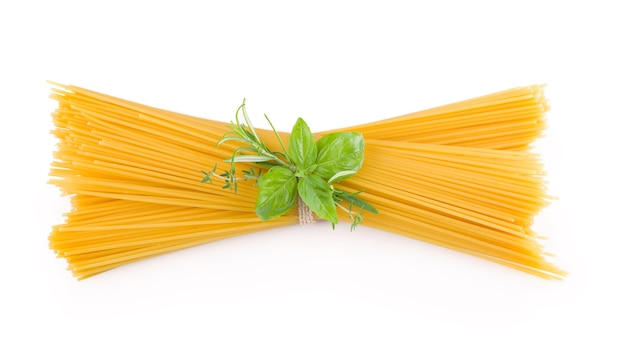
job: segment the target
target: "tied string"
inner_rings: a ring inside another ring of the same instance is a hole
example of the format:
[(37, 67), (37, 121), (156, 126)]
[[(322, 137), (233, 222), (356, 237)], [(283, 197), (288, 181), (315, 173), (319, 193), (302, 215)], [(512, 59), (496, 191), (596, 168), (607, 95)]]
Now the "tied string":
[(299, 195), (298, 196), (298, 212), (299, 224), (301, 225), (305, 225), (313, 223), (317, 220), (314, 219), (313, 213), (309, 207), (303, 202)]

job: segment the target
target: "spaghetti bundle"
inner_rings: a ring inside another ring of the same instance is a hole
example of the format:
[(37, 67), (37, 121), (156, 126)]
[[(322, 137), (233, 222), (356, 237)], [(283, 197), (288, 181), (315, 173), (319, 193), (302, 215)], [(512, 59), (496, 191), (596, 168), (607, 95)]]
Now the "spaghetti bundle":
[[(80, 280), (119, 266), (153, 256), (246, 233), (299, 223), (297, 208), (279, 218), (261, 222), (254, 211), (257, 189), (253, 182), (240, 183), (236, 196), (218, 184), (200, 184), (201, 170), (221, 161), (219, 169), (228, 169), (230, 164), (221, 162), (238, 147), (230, 143), (216, 146), (229, 127), (226, 123), (193, 117), (150, 107), (76, 87), (56, 84), (51, 95), (60, 104), (53, 117), (58, 144), (50, 172), (50, 182), (71, 198), (72, 207), (64, 223), (53, 227), (49, 240), (51, 248), (68, 262), (69, 269)], [(545, 127), (544, 115), (547, 105), (540, 85), (506, 91), (417, 113), (341, 130), (358, 131), (366, 138), (365, 162), (358, 174), (335, 185), (348, 192), (364, 191), (361, 195), (379, 210), (379, 215), (367, 214), (364, 225), (396, 233), (480, 257), (546, 278), (562, 278), (564, 273), (548, 261), (531, 226), (533, 218), (548, 202), (540, 158), (528, 149)], [(269, 146), (277, 144), (273, 133), (256, 129)]]

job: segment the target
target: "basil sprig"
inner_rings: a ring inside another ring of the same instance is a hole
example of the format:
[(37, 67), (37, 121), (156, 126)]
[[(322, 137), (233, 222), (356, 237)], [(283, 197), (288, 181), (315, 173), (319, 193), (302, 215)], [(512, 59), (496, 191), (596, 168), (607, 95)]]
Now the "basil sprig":
[[(318, 217), (330, 221), (333, 227), (338, 223), (337, 207), (344, 210), (352, 221), (351, 231), (363, 221), (361, 210), (377, 214), (376, 209), (358, 196), (361, 192), (347, 192), (334, 187), (333, 183), (347, 179), (355, 174), (362, 167), (364, 159), (364, 140), (362, 134), (354, 132), (339, 132), (326, 135), (316, 142), (313, 134), (305, 121), (299, 117), (293, 127), (287, 148), (267, 116), (265, 116), (281, 145), (282, 151), (273, 151), (260, 140), (247, 114), (244, 101), (237, 111), (235, 123), (231, 123), (232, 130), (226, 133), (217, 145), (229, 141), (235, 141), (241, 144), (226, 161), (231, 163), (231, 169), (220, 174), (216, 174), (217, 164), (210, 172), (202, 171), (205, 176), (203, 182), (212, 182), (213, 177), (217, 177), (225, 182), (223, 188), (237, 191), (238, 181), (245, 180), (257, 180), (258, 192), (255, 210), (260, 219), (264, 221), (281, 216), (293, 208), (298, 196)], [(234, 163), (249, 162), (257, 166), (242, 171), (243, 176), (237, 176)], [(243, 115), (243, 123), (239, 118)], [(263, 173), (263, 168), (268, 170)]]

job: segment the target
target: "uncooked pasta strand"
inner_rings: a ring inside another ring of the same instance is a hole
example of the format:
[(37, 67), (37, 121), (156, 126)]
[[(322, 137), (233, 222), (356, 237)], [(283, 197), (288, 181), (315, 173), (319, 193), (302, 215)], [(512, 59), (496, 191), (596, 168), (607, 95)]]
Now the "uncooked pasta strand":
[[(279, 219), (262, 223), (254, 213), (256, 190), (253, 182), (240, 182), (236, 197), (219, 183), (200, 184), (203, 169), (209, 170), (217, 161), (218, 172), (229, 168), (223, 161), (237, 146), (229, 143), (216, 148), (216, 143), (228, 129), (227, 124), (157, 109), (76, 87), (55, 84), (52, 96), (60, 105), (53, 115), (54, 133), (59, 142), (50, 173), (50, 181), (71, 197), (72, 211), (67, 213), (65, 223), (55, 226), (50, 236), (50, 247), (67, 260), (74, 275), (81, 279), (142, 259), (233, 236), (298, 223), (297, 211), (293, 210)], [(360, 173), (336, 186), (349, 191), (364, 191), (361, 196), (379, 209), (380, 215), (366, 214), (364, 224), (476, 256), (546, 278), (562, 278), (565, 273), (547, 261), (538, 237), (531, 229), (533, 218), (552, 199), (546, 194), (545, 175), (538, 156), (527, 151), (545, 127), (544, 113), (548, 108), (541, 85), (510, 90), (391, 119), (349, 128), (366, 136), (366, 161)], [(257, 129), (269, 146), (278, 146), (271, 131)], [(342, 220), (350, 220), (343, 212)]]

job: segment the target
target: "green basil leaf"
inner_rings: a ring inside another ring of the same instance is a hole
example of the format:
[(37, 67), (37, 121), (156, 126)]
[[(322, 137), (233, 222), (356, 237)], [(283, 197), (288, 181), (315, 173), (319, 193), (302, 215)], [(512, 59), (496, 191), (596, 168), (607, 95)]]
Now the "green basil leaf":
[[(348, 171), (357, 171), (361, 168), (364, 158), (364, 140), (362, 134), (354, 132), (339, 132), (323, 136), (317, 143), (317, 158), (315, 162), (318, 166), (315, 173), (325, 179), (329, 179), (339, 172)], [(352, 175), (344, 175), (336, 178), (335, 181), (343, 180), (348, 178)]]
[(310, 129), (306, 123), (302, 118), (298, 118), (293, 128), (290, 136), (288, 145), (289, 147), (289, 157), (295, 165), (303, 170), (314, 164), (317, 156), (317, 149), (314, 137)]
[(320, 217), (334, 224), (338, 224), (338, 217), (337, 212), (330, 187), (320, 176), (313, 174), (299, 179), (297, 189), (301, 199), (312, 211)]
[(353, 175), (358, 172), (354, 171), (350, 170), (351, 171), (342, 171), (335, 174), (329, 179), (328, 178), (328, 183), (330, 184), (336, 181), (342, 180), (346, 178), (343, 177), (349, 176), (348, 177)]
[(296, 201), (297, 193), (297, 180), (293, 172), (287, 168), (280, 166), (274, 166), (258, 180), (258, 192), (255, 210), (258, 216), (264, 221), (272, 219), (281, 216), (290, 210)]

